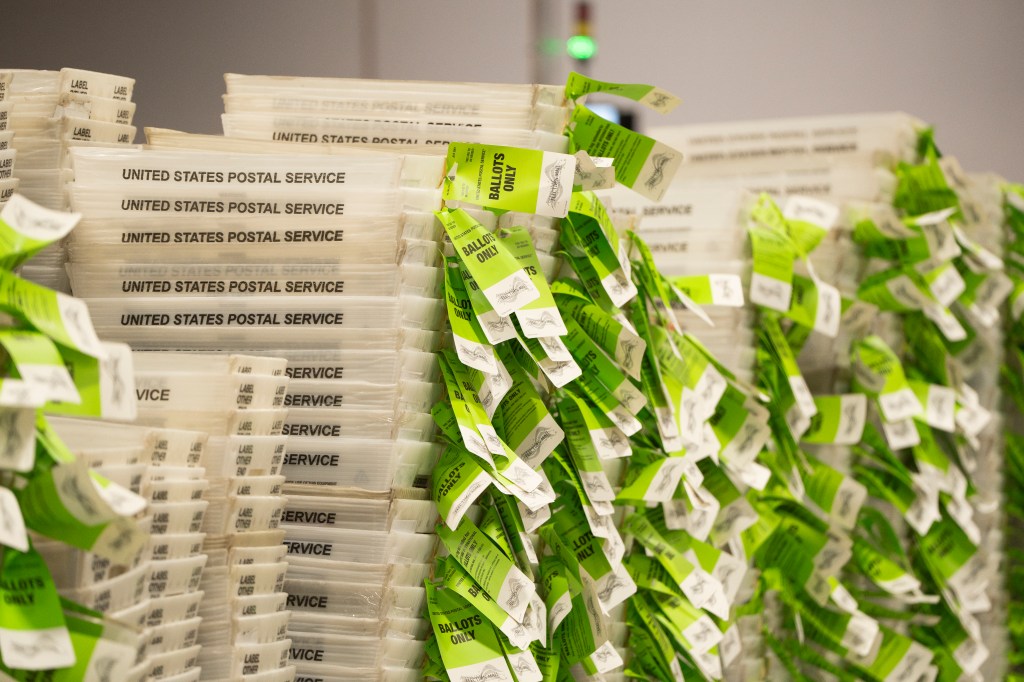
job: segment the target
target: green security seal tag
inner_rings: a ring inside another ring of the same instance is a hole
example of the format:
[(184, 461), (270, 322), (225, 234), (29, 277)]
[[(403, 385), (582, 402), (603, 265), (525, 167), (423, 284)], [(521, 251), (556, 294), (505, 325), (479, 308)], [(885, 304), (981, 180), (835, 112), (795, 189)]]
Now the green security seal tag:
[(0, 576), (0, 656), (8, 668), (26, 670), (47, 670), (71, 667), (76, 661), (73, 646), (63, 615), (58, 594), (50, 573), (42, 557), (33, 549), (24, 553), (5, 548)]
[[(522, 268), (515, 256), (484, 227), (464, 210), (457, 209), (450, 211), (440, 211), (435, 213), (444, 227), (459, 257), (466, 266), (499, 316), (507, 316), (540, 297), (540, 292)], [(2, 292), (2, 281), (0, 281), (0, 292)]]
[(509, 668), (502, 651), (500, 642), (494, 628), (476, 609), (453, 590), (438, 588), (427, 580), (426, 585), (428, 611), (432, 627), (448, 677), (453, 682), (514, 682), (515, 678)]
[(563, 321), (541, 267), (529, 233), (525, 228), (516, 226), (511, 228), (498, 230), (497, 234), (499, 241), (505, 245), (521, 264), (524, 272), (528, 274), (540, 293), (539, 298), (516, 311), (516, 316), (524, 335), (528, 338), (556, 337), (564, 336), (567, 332)]
[(660, 201), (682, 161), (682, 153), (657, 141), (602, 118), (581, 104), (576, 104), (569, 125), (570, 139), (574, 149), (582, 149), (592, 156), (612, 158), (617, 181), (645, 197), (655, 201)]
[(811, 418), (809, 430), (802, 435), (801, 441), (807, 443), (853, 445), (861, 440), (867, 416), (867, 400), (865, 394), (843, 394), (845, 395), (814, 396), (814, 401), (817, 406), (817, 414)]
[(681, 102), (680, 98), (656, 86), (641, 84), (623, 84), (596, 80), (575, 72), (570, 72), (566, 85), (565, 92), (566, 98), (574, 101), (591, 93), (602, 93), (619, 96), (632, 100), (652, 110), (663, 114), (668, 113), (675, 109)]
[(784, 234), (753, 224), (748, 231), (750, 237), (753, 254), (753, 271), (751, 275), (749, 299), (752, 303), (785, 313), (789, 311), (793, 285), (793, 267), (798, 255), (797, 246)]
[(456, 258), (450, 258), (446, 260), (445, 275), (445, 292), (449, 323), (452, 329), (454, 346), (460, 361), (467, 366), (492, 374), (498, 372), (497, 363), (493, 348), (487, 341), (472, 308), (469, 296), (460, 272), (460, 265)]
[(13, 269), (49, 245), (66, 236), (80, 220), (80, 214), (52, 210), (39, 206), (20, 194), (13, 194), (0, 212), (0, 268), (8, 270)]
[(576, 158), (571, 155), (539, 150), (512, 147), (454, 142), (449, 144), (446, 166), (448, 171), (442, 185), (442, 198), (447, 201), (465, 202), (491, 209), (528, 213), (557, 218), (566, 216), (576, 168)]
[(6, 329), (0, 331), (0, 344), (9, 357), (19, 378), (44, 394), (48, 402), (65, 402), (80, 403), (81, 398), (58, 350), (51, 340), (44, 334), (24, 330)]
[(439, 538), (454, 558), (465, 570), (503, 610), (518, 622), (522, 622), (528, 605), (536, 592), (535, 584), (468, 518), (463, 518), (457, 529), (440, 526), (437, 530)]
[(26, 322), (37, 330), (45, 334), (58, 344), (97, 357), (103, 357), (104, 350), (95, 332), (85, 303), (78, 299), (49, 289), (20, 278), (9, 272), (0, 270), (0, 310)]
[(99, 417), (106, 420), (131, 421), (136, 420), (138, 405), (133, 368), (132, 350), (127, 344), (102, 342), (104, 353), (102, 359), (66, 348), (62, 354), (64, 362), (73, 378), (81, 402), (48, 403), (44, 408), (46, 413), (73, 416)]
[(445, 524), (451, 528), (457, 528), (467, 510), (491, 484), (492, 480), (488, 472), (478, 465), (476, 459), (468, 452), (460, 447), (450, 446), (444, 453), (433, 470), (432, 479), (432, 497)]
[(701, 275), (678, 276), (669, 278), (670, 283), (684, 293), (695, 303), (699, 305), (713, 305), (727, 307), (742, 307), (744, 303), (741, 278), (737, 275), (731, 274), (707, 274)]

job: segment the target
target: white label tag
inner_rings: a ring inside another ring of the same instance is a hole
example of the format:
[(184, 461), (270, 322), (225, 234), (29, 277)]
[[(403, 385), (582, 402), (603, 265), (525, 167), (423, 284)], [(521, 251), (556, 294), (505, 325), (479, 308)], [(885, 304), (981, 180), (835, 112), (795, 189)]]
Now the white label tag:
[(574, 154), (577, 160), (576, 169), (573, 180), (574, 187), (579, 187), (579, 191), (588, 191), (611, 188), (615, 183), (615, 177), (613, 159), (605, 157), (591, 157), (585, 151), (581, 150)]
[(647, 490), (644, 495), (644, 500), (648, 502), (668, 502), (677, 489), (686, 469), (686, 464), (681, 457), (671, 457), (664, 460), (658, 470), (652, 478)]
[(752, 303), (782, 312), (788, 312), (792, 291), (792, 284), (754, 272), (751, 276), (750, 292), (749, 297)]
[(935, 323), (944, 337), (950, 341), (956, 342), (961, 341), (967, 338), (967, 332), (954, 314), (947, 309), (937, 305), (927, 305), (922, 308), (922, 311), (926, 317)]
[(738, 275), (724, 274), (710, 274), (708, 278), (712, 296), (713, 305), (719, 306), (736, 307), (742, 307), (744, 304), (744, 299), (741, 279)]
[(718, 628), (710, 617), (706, 616), (701, 616), (693, 623), (682, 631), (683, 637), (692, 645), (691, 652), (696, 655), (704, 654), (723, 640), (723, 634)]
[(546, 358), (537, 362), (549, 380), (557, 387), (561, 387), (578, 378), (582, 375), (582, 370), (574, 360), (556, 362)]
[(732, 624), (725, 632), (718, 646), (722, 667), (727, 668), (735, 661), (742, 651), (741, 637), (739, 632), (739, 628), (736, 624)]
[(551, 514), (550, 509), (547, 505), (542, 506), (536, 509), (532, 509), (520, 500), (517, 499), (517, 504), (526, 532), (535, 532), (549, 519)]
[(713, 531), (715, 535), (715, 545), (720, 546), (728, 542), (757, 522), (760, 517), (745, 498), (741, 498), (727, 505), (714, 520)]
[(689, 534), (701, 541), (706, 541), (715, 523), (721, 504), (708, 492), (702, 488), (696, 489), (689, 485), (689, 481), (684, 481), (684, 486), (692, 507), (687, 512), (687, 519), (686, 529)]
[(976, 437), (987, 425), (991, 419), (991, 413), (979, 405), (975, 404), (973, 405), (965, 405), (955, 412), (955, 420), (958, 426), (969, 436)]
[(491, 484), (491, 477), (486, 471), (480, 471), (474, 479), (456, 499), (453, 503), (445, 520), (445, 525), (453, 529), (457, 528), (463, 516), (468, 509)]
[(32, 670), (45, 670), (70, 667), (75, 664), (76, 659), (69, 633), (65, 627), (25, 630), (12, 630), (0, 626), (0, 655), (6, 665), (13, 669)]
[(497, 360), (492, 346), (475, 342), (457, 335), (453, 335), (453, 341), (459, 360), (468, 367), (479, 370), (488, 374), (497, 373)]
[(62, 365), (34, 364), (24, 363), (17, 365), (17, 370), (24, 382), (34, 386), (45, 395), (47, 401), (81, 404), (81, 398), (72, 378), (66, 368)]
[(539, 215), (560, 218), (566, 218), (575, 175), (577, 159), (570, 155), (552, 152), (544, 152), (541, 165), (543, 169), (540, 178), (537, 194), (535, 213)]
[(948, 432), (954, 432), (956, 427), (955, 417), (956, 395), (953, 389), (939, 385), (929, 385), (927, 395), (927, 401), (924, 414), (926, 423), (934, 428)]
[(921, 415), (922, 408), (912, 389), (906, 387), (896, 391), (880, 394), (878, 398), (878, 403), (885, 421), (890, 422), (895, 422)]
[(503, 316), (498, 314), (493, 309), (477, 316), (480, 327), (489, 343), (495, 345), (516, 338), (516, 331), (514, 325), (510, 316)]
[(861, 439), (866, 422), (867, 404), (867, 397), (862, 394), (843, 394), (840, 401), (840, 418), (834, 442), (839, 445), (850, 445), (858, 443)]
[(864, 485), (849, 477), (844, 477), (835, 495), (830, 515), (842, 529), (850, 530), (854, 527), (860, 510), (867, 496), (867, 490)]
[(557, 308), (520, 309), (515, 314), (519, 321), (524, 334), (527, 338), (554, 337), (564, 336), (568, 333), (560, 314)]
[(571, 353), (558, 336), (539, 337), (537, 340), (550, 360), (556, 362), (572, 362), (573, 360)]
[(833, 589), (830, 596), (833, 602), (843, 610), (851, 614), (857, 612), (859, 606), (857, 602), (842, 584), (837, 583)]
[(885, 678), (884, 682), (905, 682), (909, 680), (919, 680), (926, 672), (933, 657), (932, 651), (912, 639), (910, 647), (898, 664)]
[(636, 296), (638, 292), (634, 284), (620, 267), (602, 279), (601, 282), (602, 286), (614, 305), (617, 307), (622, 307)]
[(29, 552), (28, 536), (18, 502), (13, 492), (6, 488), (0, 486), (0, 546), (7, 546), (22, 552)]
[(838, 337), (841, 315), (841, 297), (837, 288), (820, 280), (815, 281), (818, 294), (817, 304), (815, 314), (814, 329), (831, 338)]
[(26, 472), (32, 469), (35, 459), (35, 431), (36, 413), (33, 409), (0, 408), (0, 468), (22, 472)]
[(786, 423), (794, 440), (799, 441), (811, 426), (812, 422), (811, 418), (805, 416), (799, 406), (795, 404), (790, 407), (785, 416)]
[(722, 584), (726, 598), (730, 604), (734, 601), (748, 569), (746, 563), (727, 552), (723, 552), (720, 556), (712, 571), (712, 575)]
[(858, 611), (852, 615), (842, 639), (842, 645), (858, 656), (866, 656), (870, 653), (873, 644), (880, 631), (877, 621)]
[(61, 293), (57, 291), (56, 299), (61, 321), (71, 340), (78, 349), (84, 353), (100, 359), (104, 358), (104, 349), (96, 334), (86, 305), (83, 301)]
[(487, 299), (493, 307), (497, 315), (506, 317), (528, 304), (539, 298), (540, 294), (536, 287), (523, 271), (517, 270), (496, 283), (482, 290)]
[(888, 422), (882, 421), (882, 427), (887, 441), (889, 445), (893, 450), (897, 450), (915, 446), (920, 444), (920, 437), (911, 419), (902, 420), (900, 421)]
[(587, 496), (592, 502), (597, 501), (603, 501), (610, 502), (615, 499), (615, 494), (613, 489), (612, 489), (604, 472), (596, 472), (580, 471), (579, 475)]
[(814, 401), (811, 393), (804, 379), (800, 374), (787, 377), (789, 385), (796, 401), (796, 404), (805, 417), (810, 418), (817, 414), (817, 406)]
[(549, 413), (544, 416), (538, 424), (516, 449), (516, 454), (532, 468), (538, 467), (564, 439), (564, 433)]
[(837, 222), (839, 215), (839, 209), (833, 204), (806, 196), (794, 195), (788, 195), (782, 210), (783, 216), (789, 220), (797, 220), (819, 226), (828, 232)]
[(954, 266), (950, 264), (944, 267), (942, 273), (929, 284), (929, 289), (942, 306), (947, 307), (953, 303), (966, 289), (966, 284), (962, 277)]
[(969, 638), (959, 645), (953, 653), (953, 657), (964, 673), (971, 674), (975, 673), (987, 659), (989, 655), (989, 651), (982, 642)]

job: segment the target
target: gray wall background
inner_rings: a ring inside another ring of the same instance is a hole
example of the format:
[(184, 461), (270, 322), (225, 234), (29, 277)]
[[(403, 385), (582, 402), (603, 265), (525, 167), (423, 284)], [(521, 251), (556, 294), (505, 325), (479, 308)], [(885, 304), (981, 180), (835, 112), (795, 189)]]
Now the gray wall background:
[[(685, 103), (669, 117), (641, 121), (646, 124), (722, 121), (754, 118), (892, 110), (905, 110), (935, 125), (940, 149), (959, 158), (967, 170), (999, 172), (1011, 180), (1024, 181), (1024, 38), (1024, 3), (1019, 0), (853, 0), (595, 0), (592, 5), (599, 52), (590, 65), (591, 74), (604, 80), (656, 83), (683, 97)], [(507, 82), (561, 82), (571, 66), (567, 58), (552, 55), (535, 62), (536, 43), (558, 49), (571, 22), (572, 3), (568, 0), (497, 2), (493, 0), (137, 0), (4, 0), (0, 5), (0, 68), (54, 68), (74, 66), (136, 77), (137, 125), (219, 133), (224, 72)]]

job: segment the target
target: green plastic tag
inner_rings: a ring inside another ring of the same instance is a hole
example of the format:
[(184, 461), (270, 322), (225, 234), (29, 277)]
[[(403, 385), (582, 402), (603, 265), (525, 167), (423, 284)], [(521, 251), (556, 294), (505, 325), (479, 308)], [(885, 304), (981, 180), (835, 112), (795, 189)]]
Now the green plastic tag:
[(498, 314), (480, 288), (470, 270), (462, 263), (459, 271), (474, 314), (487, 342), (494, 345), (516, 338), (516, 330), (511, 316), (502, 316)]
[(535, 587), (532, 581), (482, 533), (470, 519), (464, 517), (457, 529), (451, 529), (445, 526), (438, 526), (438, 535), (452, 556), (501, 608), (518, 622), (522, 622), (527, 606), (535, 593)]
[[(133, 515), (144, 508), (145, 500), (91, 473), (81, 462), (68, 461), (51, 467), (39, 467), (26, 486), (16, 492), (27, 527), (41, 534), (125, 565), (132, 565), (147, 542), (147, 534), (138, 528), (135, 522), (121, 514)], [(45, 447), (46, 440), (40, 437), (40, 442)]]
[(521, 368), (516, 367), (511, 371), (512, 385), (499, 408), (503, 423), (503, 440), (514, 450), (518, 456), (532, 468), (537, 468), (564, 439), (564, 432), (548, 411), (546, 405)]
[(525, 336), (529, 338), (549, 337), (553, 336), (560, 337), (566, 335), (566, 329), (540, 265), (529, 233), (524, 227), (514, 227), (509, 229), (500, 229), (497, 233), (498, 238), (517, 259), (540, 293), (539, 298), (516, 311), (515, 315)]
[(515, 678), (509, 669), (504, 657), (499, 640), (494, 628), (476, 609), (453, 590), (437, 588), (427, 580), (426, 585), (428, 611), (432, 627), (446, 671), (452, 682), (471, 682), (475, 680), (492, 680), (496, 682), (515, 682)]
[(926, 559), (933, 576), (940, 585), (949, 585), (960, 597), (979, 590), (978, 573), (983, 567), (977, 549), (964, 532), (952, 519), (944, 516), (941, 520), (937, 521), (919, 541), (919, 545)]
[(0, 213), (0, 269), (12, 270), (49, 245), (65, 237), (81, 219), (79, 214), (48, 209), (34, 203), (21, 194), (14, 194), (7, 202)]
[[(569, 223), (562, 226), (562, 241), (575, 258), (583, 257), (588, 260), (602, 289), (615, 307), (622, 307), (638, 293), (630, 277), (629, 263), (625, 255), (624, 246), (598, 197), (592, 192), (573, 193), (569, 211)], [(580, 278), (591, 292), (594, 285), (586, 279)]]
[(849, 477), (845, 476), (829, 466), (815, 461), (813, 471), (810, 476), (805, 478), (807, 496), (841, 528), (849, 531), (855, 525), (860, 509), (867, 497), (867, 490), (862, 484)]
[(471, 454), (459, 447), (453, 446), (446, 449), (432, 472), (432, 497), (445, 524), (451, 528), (457, 528), (465, 512), (491, 484), (491, 477), (476, 461)]
[(78, 403), (50, 403), (43, 407), (47, 413), (74, 416), (86, 416), (118, 421), (132, 421), (137, 418), (138, 402), (136, 392), (131, 348), (127, 344), (103, 342), (104, 356), (100, 358), (66, 348), (61, 355), (73, 379), (80, 398)]
[(522, 624), (518, 623), (481, 588), (457, 561), (445, 560), (438, 569), (445, 588), (454, 591), (478, 610), (483, 617), (505, 635), (514, 644), (519, 647), (529, 646), (530, 634)]
[(616, 499), (621, 502), (628, 501), (641, 501), (647, 503), (667, 502), (678, 488), (687, 468), (687, 462), (681, 457), (664, 457), (642, 467), (631, 464), (627, 480), (629, 481), (618, 494)]
[(467, 268), (498, 315), (507, 316), (538, 298), (540, 293), (513, 255), (489, 232), (469, 214), (460, 209), (436, 212), (462, 262)]
[(646, 342), (632, 330), (593, 304), (585, 302), (578, 298), (562, 297), (558, 304), (568, 311), (579, 325), (595, 343), (617, 363), (633, 380), (640, 380), (641, 370), (641, 361), (646, 351)]
[[(439, 364), (453, 412), (456, 418), (461, 440), (468, 450), (491, 466), (495, 466), (492, 454), (496, 450), (502, 452), (499, 439), (481, 405), (474, 401), (475, 391), (470, 395), (465, 392), (467, 388), (462, 385), (446, 357), (442, 355), (439, 359)], [(479, 431), (482, 425), (484, 432)]]
[(795, 245), (782, 233), (753, 224), (748, 230), (753, 254), (753, 271), (751, 277), (749, 300), (754, 304), (785, 313), (789, 311), (792, 293), (793, 269), (798, 253)]
[(8, 668), (28, 670), (47, 670), (73, 666), (76, 660), (73, 647), (60, 604), (60, 599), (49, 571), (41, 556), (33, 549), (23, 553), (12, 549), (5, 549), (0, 574), (0, 656)]
[(845, 394), (828, 396), (815, 396), (814, 400), (817, 407), (817, 413), (811, 420), (809, 429), (800, 439), (806, 443), (852, 445), (860, 441), (866, 423), (867, 411), (867, 400), (863, 394)]
[(623, 661), (610, 641), (609, 623), (600, 609), (595, 591), (584, 576), (584, 590), (572, 598), (572, 608), (563, 621), (559, 634), (562, 656), (571, 665), (583, 663), (583, 668), (591, 674), (608, 672), (622, 665)]
[(839, 332), (841, 313), (841, 298), (837, 289), (827, 283), (798, 275), (794, 275), (792, 282), (792, 292), (789, 309), (786, 314), (788, 318), (799, 324), (812, 329), (832, 338), (836, 337)]
[(576, 159), (570, 155), (539, 150), (501, 146), (452, 142), (449, 146), (446, 161), (447, 172), (442, 189), (442, 198), (447, 201), (458, 201), (503, 211), (514, 211), (558, 218), (565, 217), (576, 168)]
[(880, 630), (882, 637), (880, 646), (867, 657), (853, 657), (852, 661), (866, 670), (869, 675), (875, 679), (884, 681), (915, 680), (927, 675), (933, 655), (931, 651), (914, 640), (899, 634), (883, 626)]
[(628, 447), (628, 441), (620, 434), (620, 442), (611, 442), (616, 432), (602, 428), (595, 415), (587, 406), (586, 402), (565, 391), (558, 399), (558, 410), (574, 464), (588, 498), (593, 502), (609, 502), (615, 499), (615, 495), (601, 464), (597, 444), (608, 440), (608, 449), (614, 453), (614, 448)]
[(11, 329), (0, 330), (0, 344), (8, 355), (18, 377), (23, 381), (45, 395), (48, 402), (66, 402), (79, 403), (81, 398), (57, 348), (49, 338), (42, 333)]
[(565, 95), (567, 99), (576, 100), (591, 93), (604, 93), (620, 96), (631, 100), (660, 113), (669, 113), (682, 102), (679, 98), (658, 87), (644, 84), (625, 84), (600, 81), (588, 77), (574, 71), (569, 74), (566, 85)]
[(445, 289), (449, 323), (451, 324), (455, 349), (461, 362), (466, 365), (492, 374), (498, 371), (493, 347), (488, 344), (473, 309), (460, 272), (460, 265), (457, 259), (450, 258), (446, 260), (445, 275)]
[(649, 199), (660, 201), (682, 161), (681, 153), (657, 141), (602, 118), (581, 104), (576, 104), (569, 125), (570, 140), (574, 150), (582, 149), (592, 156), (612, 158), (617, 181)]
[(553, 640), (557, 629), (572, 608), (572, 596), (566, 567), (558, 558), (549, 555), (543, 558), (540, 563), (541, 582), (544, 588), (545, 602), (548, 615), (548, 631), (550, 636)]
[(95, 334), (85, 302), (24, 280), (7, 271), (0, 271), (0, 310), (22, 320), (49, 337), (59, 345), (97, 357), (103, 357), (103, 347)]

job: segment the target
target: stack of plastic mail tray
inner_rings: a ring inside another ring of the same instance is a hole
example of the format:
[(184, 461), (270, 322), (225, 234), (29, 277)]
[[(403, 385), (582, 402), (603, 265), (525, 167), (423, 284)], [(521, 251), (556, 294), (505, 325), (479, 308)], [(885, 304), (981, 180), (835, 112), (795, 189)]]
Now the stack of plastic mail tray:
[[(85, 229), (71, 241), (69, 272), (75, 289), (90, 302), (95, 321), (110, 335), (147, 349), (235, 349), (288, 359), (292, 385), (283, 400), (281, 469), (289, 489), (309, 485), (335, 499), (384, 500), (381, 532), (386, 531), (393, 486), (421, 485), (437, 456), (429, 410), (438, 395), (436, 364), (431, 353), (437, 346), (443, 306), (438, 297), (438, 247), (434, 219), (440, 163), (406, 162), (397, 155), (363, 152), (336, 155), (167, 150), (146, 150), (115, 156), (90, 150), (76, 156), (75, 201), (85, 217)], [(382, 595), (394, 577), (414, 586), (422, 577), (403, 569), (397, 577), (389, 566), (408, 558), (381, 554), (390, 545), (379, 545), (360, 559), (381, 569), (364, 573), (365, 589)], [(413, 587), (396, 608), (403, 617), (415, 617), (421, 588)], [(277, 533), (278, 554), (302, 558), (308, 538), (282, 545), (283, 533)], [(276, 411), (250, 407), (238, 420), (276, 422)], [(412, 544), (431, 547), (409, 557), (426, 564), (434, 537), (425, 533)], [(205, 637), (230, 632), (226, 628), (203, 630), (203, 642), (225, 662), (221, 643), (213, 647)], [(192, 411), (211, 431), (238, 424), (209, 423), (215, 416)], [(176, 355), (152, 353), (155, 366), (176, 365)], [(249, 644), (235, 641), (235, 660), (246, 660)], [(292, 611), (310, 601), (299, 596), (280, 603)], [(221, 607), (208, 597), (210, 618)], [(405, 651), (397, 661), (404, 664), (416, 656)], [(264, 646), (259, 655), (269, 662), (271, 654)], [(236, 669), (210, 679), (239, 674)], [(385, 652), (383, 644), (366, 650)]]
[(450, 141), (485, 143), (561, 151), (565, 144), (563, 130), (567, 119), (562, 88), (553, 86), (368, 80), (328, 78), (252, 76), (227, 73), (223, 126), (226, 136), (314, 144), (390, 147), (398, 151), (421, 151), (444, 154)]
[[(66, 211), (69, 204), (66, 188), (72, 177), (68, 149), (75, 146), (94, 147), (124, 147), (134, 143), (136, 128), (131, 125), (136, 109), (132, 99), (134, 82), (131, 78), (70, 68), (58, 71), (14, 70), (10, 85), (9, 131), (14, 132), (13, 151), (0, 151), (0, 167), (5, 154), (17, 154), (17, 164), (14, 175), (18, 180), (18, 191), (42, 206)], [(63, 253), (60, 244), (55, 244), (35, 258), (23, 271), (23, 276), (58, 290), (68, 291), (63, 268)], [(0, 101), (0, 117), (5, 107)]]
[(14, 194), (18, 187), (19, 182), (14, 173), (16, 154), (13, 143), (14, 132), (10, 125), (11, 114), (13, 107), (11, 103), (11, 85), (14, 75), (13, 71), (0, 71), (0, 208)]
[(280, 474), (286, 439), (283, 435), (288, 380), (283, 359), (235, 355), (135, 352), (134, 357), (140, 422), (158, 425), (198, 424), (211, 435), (201, 463), (206, 471), (206, 484), (200, 504), (206, 508), (198, 531), (204, 534), (203, 551), (209, 556), (200, 587), (204, 594), (198, 615), (202, 618), (197, 640), (203, 648), (198, 658), (205, 679), (288, 679), (286, 630), (288, 617), (283, 590), (286, 567), (279, 524), (286, 499), (281, 495), (284, 479)]
[(76, 457), (109, 479), (141, 495), (148, 503), (137, 522), (151, 534), (149, 546), (135, 565), (125, 567), (57, 542), (38, 542), (62, 595), (135, 628), (139, 633), (139, 655), (129, 679), (197, 680), (201, 602), (205, 598), (199, 582), (208, 559), (204, 546), (203, 521), (208, 502), (203, 498), (210, 484), (203, 466), (208, 435), (197, 431), (131, 425), (99, 421), (52, 417), (48, 420)]

